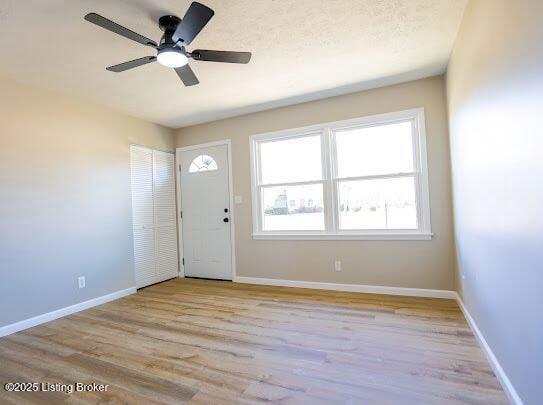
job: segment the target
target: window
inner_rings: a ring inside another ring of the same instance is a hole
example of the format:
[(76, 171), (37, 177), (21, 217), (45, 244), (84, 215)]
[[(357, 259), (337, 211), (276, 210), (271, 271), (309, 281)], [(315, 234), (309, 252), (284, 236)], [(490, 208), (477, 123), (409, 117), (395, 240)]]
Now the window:
[[(260, 200), (262, 205), (262, 217), (263, 229), (270, 231), (325, 231), (324, 202), (324, 193), (321, 157), (321, 135), (317, 133), (288, 139), (279, 139), (261, 143), (259, 149), (261, 173), (261, 181), (259, 185)], [(315, 208), (308, 207), (306, 201), (316, 201)]]
[(207, 155), (198, 155), (192, 162), (189, 168), (189, 173), (219, 170), (216, 161), (211, 157)]
[(286, 239), (431, 239), (423, 108), (406, 111), (267, 134), (251, 136), (251, 148), (253, 192), (253, 236), (257, 238)]

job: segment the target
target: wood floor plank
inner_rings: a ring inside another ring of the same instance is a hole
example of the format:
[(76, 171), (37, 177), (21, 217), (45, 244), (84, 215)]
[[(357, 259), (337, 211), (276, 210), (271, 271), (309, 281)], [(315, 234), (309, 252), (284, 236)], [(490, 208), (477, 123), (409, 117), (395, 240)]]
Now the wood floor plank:
[(143, 403), (238, 404), (269, 403), (294, 404), (365, 403), (396, 404), (504, 404), (508, 401), (454, 300), (353, 293), (251, 285), (208, 280), (176, 279), (140, 290), (136, 294), (0, 339), (0, 382), (7, 382), (96, 383), (110, 385), (106, 392), (43, 392), (27, 393), (7, 392), (0, 387), (0, 403)]

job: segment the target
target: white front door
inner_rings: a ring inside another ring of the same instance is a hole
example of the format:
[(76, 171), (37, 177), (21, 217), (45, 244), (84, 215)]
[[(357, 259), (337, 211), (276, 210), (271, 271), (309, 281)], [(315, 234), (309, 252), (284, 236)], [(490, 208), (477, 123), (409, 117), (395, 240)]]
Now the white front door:
[(187, 150), (178, 152), (180, 173), (183, 251), (185, 276), (228, 280), (232, 280), (232, 243), (231, 238), (229, 173), (228, 150), (228, 145), (219, 145)]

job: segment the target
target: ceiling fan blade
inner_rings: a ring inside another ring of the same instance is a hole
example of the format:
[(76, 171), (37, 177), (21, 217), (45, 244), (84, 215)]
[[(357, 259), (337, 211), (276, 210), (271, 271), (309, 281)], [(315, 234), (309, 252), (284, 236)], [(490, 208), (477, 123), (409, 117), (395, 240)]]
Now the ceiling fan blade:
[(175, 70), (181, 80), (184, 84), (186, 86), (191, 86), (199, 84), (199, 80), (198, 79), (188, 64), (178, 68), (175, 68)]
[(250, 61), (252, 54), (249, 52), (218, 51), (214, 50), (206, 50), (198, 49), (191, 53), (192, 57), (196, 60), (217, 62), (234, 63), (246, 64)]
[(192, 41), (204, 27), (213, 16), (215, 11), (197, 2), (193, 2), (187, 11), (181, 22), (178, 26), (172, 37), (176, 42), (181, 40), (184, 46), (189, 45)]
[(105, 68), (109, 71), (116, 72), (116, 73), (121, 72), (140, 66), (156, 61), (157, 58), (154, 56), (146, 56), (148, 57), (144, 57), (126, 62)]
[(88, 21), (101, 27), (139, 43), (156, 48), (158, 46), (156, 42), (144, 36), (130, 30), (102, 16), (95, 13), (88, 13), (84, 18)]

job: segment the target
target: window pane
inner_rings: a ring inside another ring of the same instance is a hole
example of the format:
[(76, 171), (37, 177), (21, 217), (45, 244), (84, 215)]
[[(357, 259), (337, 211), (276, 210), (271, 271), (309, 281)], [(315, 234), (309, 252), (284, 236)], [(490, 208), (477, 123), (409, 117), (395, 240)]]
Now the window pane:
[(216, 161), (212, 157), (205, 155), (200, 155), (195, 158), (192, 162), (189, 168), (189, 173), (193, 173), (198, 172), (219, 170)]
[(338, 177), (352, 177), (396, 173), (413, 172), (412, 126), (411, 121), (370, 127), (335, 131), (338, 166)]
[(311, 184), (313, 185), (274, 187), (265, 187), (262, 189), (263, 215), (263, 230), (268, 231), (291, 230), (324, 230), (323, 188), (322, 184)]
[(340, 219), (340, 230), (385, 229), (417, 229), (417, 215), (415, 193), (415, 184), (414, 177), (348, 181), (338, 182)]
[(260, 155), (262, 184), (296, 182), (301, 181), (322, 180), (321, 147), (321, 139), (320, 135), (283, 140), (268, 142), (264, 142), (260, 144)]

